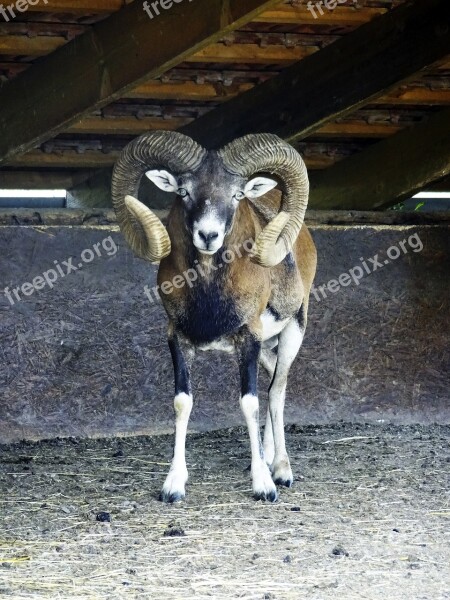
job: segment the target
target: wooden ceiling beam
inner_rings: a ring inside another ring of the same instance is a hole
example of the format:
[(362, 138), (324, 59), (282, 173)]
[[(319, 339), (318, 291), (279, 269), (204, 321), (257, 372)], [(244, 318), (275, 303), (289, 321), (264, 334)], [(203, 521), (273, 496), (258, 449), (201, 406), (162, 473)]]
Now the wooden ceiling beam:
[[(66, 169), (98, 169), (108, 167), (112, 167), (120, 155), (120, 150), (115, 150), (105, 153), (97, 150), (87, 150), (81, 153), (73, 150), (67, 150), (48, 153), (41, 150), (35, 150), (23, 155), (19, 156), (12, 161), (10, 166), (31, 169), (41, 168)], [(304, 157), (307, 167), (312, 170), (321, 169), (325, 169), (333, 165), (339, 160), (343, 158), (342, 155), (331, 155), (317, 151), (310, 153)]]
[(356, 110), (391, 92), (403, 82), (409, 80), (419, 72), (450, 53), (450, 28), (446, 25), (450, 20), (450, 3), (446, 0), (419, 0), (403, 5), (362, 26), (316, 53), (295, 64), (268, 81), (216, 108), (181, 130), (209, 147), (219, 147), (233, 139), (245, 134), (271, 131), (292, 142), (307, 137), (327, 123)]
[(413, 195), (433, 182), (450, 174), (450, 108), (432, 116), (428, 121), (406, 129), (398, 134), (369, 147), (323, 172), (311, 178), (310, 207), (316, 209), (338, 209), (353, 210), (380, 209), (394, 204)]
[(261, 12), (278, 4), (278, 0), (198, 0), (175, 4), (156, 18), (150, 19), (140, 2), (134, 2), (94, 25), (86, 32), (34, 64), (31, 68), (0, 87), (0, 165), (9, 162), (17, 155), (27, 151), (60, 133), (90, 113), (120, 98), (130, 90), (147, 80), (156, 78), (253, 19)]

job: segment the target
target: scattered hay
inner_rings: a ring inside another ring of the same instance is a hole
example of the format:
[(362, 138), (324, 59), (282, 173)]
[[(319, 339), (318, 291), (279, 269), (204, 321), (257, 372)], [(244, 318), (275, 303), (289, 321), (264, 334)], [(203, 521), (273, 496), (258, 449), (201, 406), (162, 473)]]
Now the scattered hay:
[(156, 500), (171, 456), (172, 437), (95, 440), (60, 440), (4, 446), (0, 455), (0, 484), (3, 492), (0, 507), (0, 596), (16, 600), (35, 599), (89, 600), (136, 599), (241, 599), (380, 600), (419, 599), (442, 600), (449, 598), (448, 487), (450, 429), (445, 427), (342, 426), (290, 428), (287, 438), (297, 482), (293, 488), (280, 490), (280, 502), (273, 504), (252, 501), (249, 475), (245, 470), (249, 457), (247, 434), (243, 428), (188, 437), (189, 484), (187, 502), (167, 507)]

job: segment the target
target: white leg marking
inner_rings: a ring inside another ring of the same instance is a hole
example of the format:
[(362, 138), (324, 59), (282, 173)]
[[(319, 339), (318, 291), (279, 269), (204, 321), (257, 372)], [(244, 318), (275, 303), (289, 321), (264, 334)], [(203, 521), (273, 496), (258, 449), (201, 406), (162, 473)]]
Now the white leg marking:
[(272, 475), (275, 483), (289, 487), (293, 484), (293, 476), (285, 444), (284, 425), (284, 420), (283, 415), (284, 411), (286, 387), (289, 370), (301, 346), (303, 338), (303, 334), (296, 320), (292, 319), (280, 335), (278, 349), (276, 370), (269, 394), (269, 404), (273, 431), (275, 456), (272, 465)]
[(264, 455), (260, 435), (258, 418), (259, 410), (259, 405), (258, 398), (251, 394), (246, 394), (240, 399), (241, 408), (245, 417), (249, 432), (252, 458), (251, 465), (251, 469), (254, 497), (257, 499), (269, 500), (273, 502), (277, 499), (277, 492), (268, 467), (264, 459)]
[(185, 393), (179, 393), (174, 400), (174, 405), (176, 417), (176, 425), (174, 454), (170, 470), (165, 481), (161, 494), (161, 500), (168, 502), (175, 502), (184, 498), (185, 494), (185, 484), (188, 478), (188, 473), (185, 458), (185, 446), (187, 427), (193, 403), (192, 396)]

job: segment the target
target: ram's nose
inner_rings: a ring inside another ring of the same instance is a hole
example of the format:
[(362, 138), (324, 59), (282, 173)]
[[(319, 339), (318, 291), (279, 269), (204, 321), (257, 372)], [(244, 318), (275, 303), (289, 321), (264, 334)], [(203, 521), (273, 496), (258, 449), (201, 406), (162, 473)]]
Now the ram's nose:
[(219, 233), (217, 232), (209, 232), (199, 231), (198, 234), (201, 240), (203, 241), (207, 248), (209, 247), (210, 243), (217, 239), (219, 237)]

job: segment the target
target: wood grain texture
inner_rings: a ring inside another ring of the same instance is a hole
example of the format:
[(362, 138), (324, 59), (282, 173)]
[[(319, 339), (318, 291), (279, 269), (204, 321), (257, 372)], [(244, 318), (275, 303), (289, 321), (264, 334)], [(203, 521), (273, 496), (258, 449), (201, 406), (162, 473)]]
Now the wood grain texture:
[(198, 0), (175, 5), (156, 19), (150, 19), (144, 11), (140, 2), (135, 2), (96, 24), (88, 31), (39, 61), (26, 71), (0, 88), (0, 164), (56, 135), (90, 112), (115, 100), (143, 81), (157, 77), (250, 20), (262, 11), (277, 4), (277, 0)]

